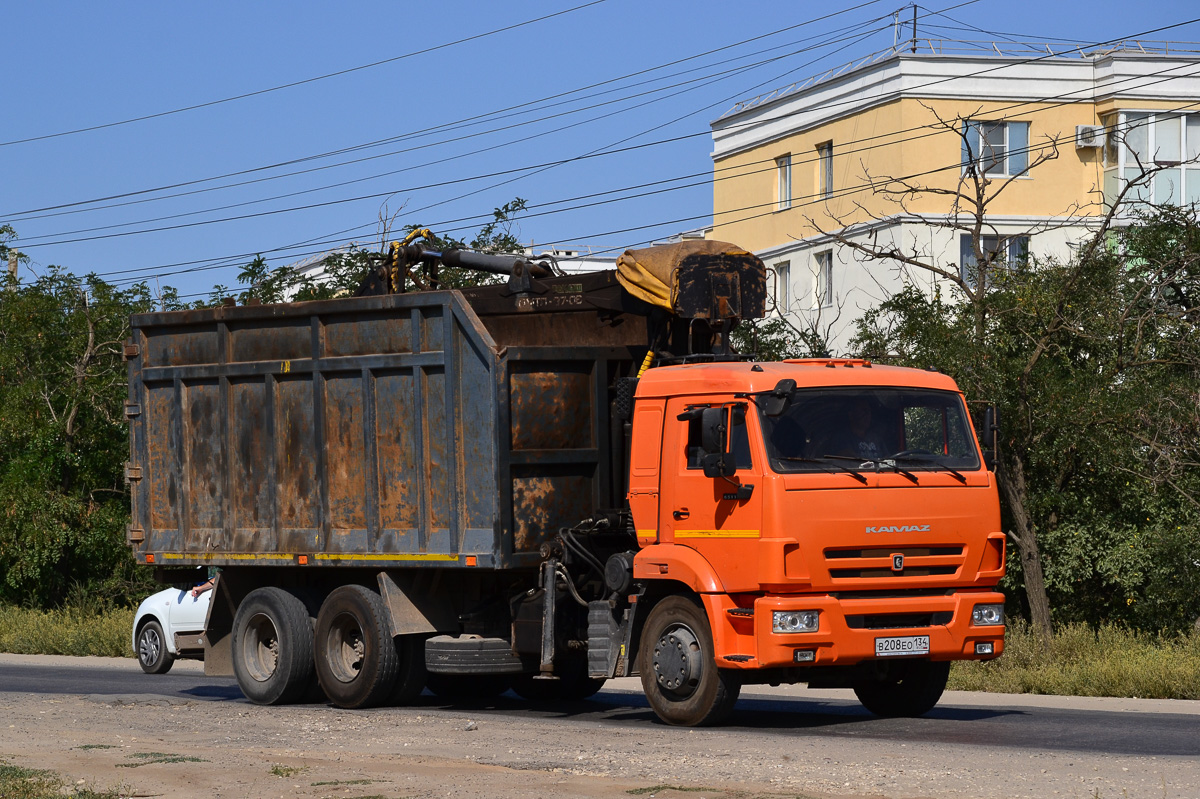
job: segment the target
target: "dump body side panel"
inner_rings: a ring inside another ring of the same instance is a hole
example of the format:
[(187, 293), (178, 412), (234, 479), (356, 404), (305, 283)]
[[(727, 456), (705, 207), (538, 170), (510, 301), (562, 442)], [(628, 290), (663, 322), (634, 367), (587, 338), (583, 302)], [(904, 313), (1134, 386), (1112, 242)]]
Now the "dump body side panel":
[(471, 553), (482, 565), (494, 565), (501, 552), (497, 473), (498, 361), (491, 338), (459, 294), (440, 293), (141, 315), (134, 317), (130, 376), (134, 512), (130, 541), (139, 554), (158, 553), (159, 564), (291, 564), (304, 554), (312, 564), (451, 564)]

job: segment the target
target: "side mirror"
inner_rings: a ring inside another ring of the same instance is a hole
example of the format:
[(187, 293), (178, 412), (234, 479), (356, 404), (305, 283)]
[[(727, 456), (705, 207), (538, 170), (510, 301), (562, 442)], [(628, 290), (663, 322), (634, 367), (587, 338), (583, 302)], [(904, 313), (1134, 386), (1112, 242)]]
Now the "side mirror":
[(989, 405), (985, 411), (983, 427), (983, 437), (987, 443), (992, 446), (989, 448), (995, 449), (995, 444), (999, 431), (999, 414), (998, 410), (995, 406)]
[(981, 442), (985, 448), (983, 455), (985, 467), (990, 471), (995, 471), (996, 452), (999, 432), (999, 413), (995, 406), (990, 405), (986, 408), (981, 436)]
[(795, 380), (786, 378), (779, 381), (771, 393), (766, 396), (763, 407), (764, 414), (768, 417), (777, 417), (783, 414), (790, 402), (797, 385)]
[(731, 477), (736, 471), (736, 465), (732, 457), (727, 453), (721, 454), (707, 454), (703, 456), (701, 462), (704, 475), (711, 478)]
[(726, 450), (728, 423), (728, 413), (726, 409), (721, 407), (702, 408), (701, 417), (701, 447), (706, 454), (724, 454)]
[(701, 460), (701, 465), (705, 476), (715, 478), (732, 476), (736, 470), (736, 464), (728, 451), (729, 409), (724, 407), (712, 407), (701, 410), (701, 447), (704, 453)]

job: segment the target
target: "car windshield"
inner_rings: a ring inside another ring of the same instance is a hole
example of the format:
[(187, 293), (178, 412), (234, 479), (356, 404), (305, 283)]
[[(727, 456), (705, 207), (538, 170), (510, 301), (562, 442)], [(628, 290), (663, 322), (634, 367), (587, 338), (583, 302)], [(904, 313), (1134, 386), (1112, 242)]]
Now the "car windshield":
[(906, 470), (977, 470), (981, 465), (961, 396), (942, 390), (880, 388), (801, 389), (796, 391), (784, 413), (776, 417), (760, 415), (771, 466), (777, 472), (829, 471), (831, 466), (855, 468), (854, 461), (875, 466), (885, 460)]

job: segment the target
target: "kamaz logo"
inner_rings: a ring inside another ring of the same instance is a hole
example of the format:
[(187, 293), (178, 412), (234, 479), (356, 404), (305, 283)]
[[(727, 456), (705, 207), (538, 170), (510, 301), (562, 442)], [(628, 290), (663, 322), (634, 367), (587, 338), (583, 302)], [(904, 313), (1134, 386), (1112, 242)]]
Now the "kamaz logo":
[(919, 532), (930, 532), (931, 525), (904, 525), (902, 526), (868, 526), (864, 529), (867, 534), (878, 533), (896, 533)]

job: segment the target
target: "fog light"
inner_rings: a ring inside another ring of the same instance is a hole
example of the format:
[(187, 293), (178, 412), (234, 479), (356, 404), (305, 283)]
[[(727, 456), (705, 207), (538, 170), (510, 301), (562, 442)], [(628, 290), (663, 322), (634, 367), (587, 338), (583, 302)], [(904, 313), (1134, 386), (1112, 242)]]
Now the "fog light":
[(796, 650), (794, 653), (794, 661), (798, 663), (815, 661), (815, 651), (811, 650)]
[(813, 610), (804, 611), (773, 611), (773, 632), (782, 634), (791, 633), (815, 632), (818, 628), (819, 611)]
[(1004, 609), (1002, 604), (981, 604), (974, 607), (972, 613), (972, 624), (976, 626), (983, 626), (1004, 625)]
[(979, 642), (975, 644), (975, 655), (990, 655), (994, 653), (994, 644), (991, 642)]

